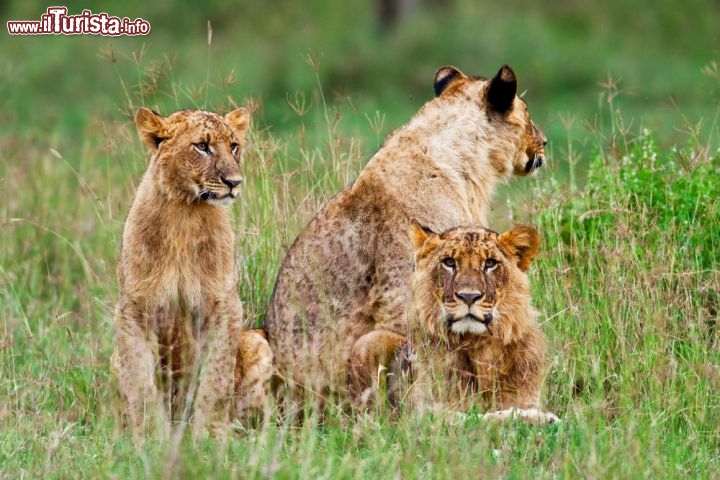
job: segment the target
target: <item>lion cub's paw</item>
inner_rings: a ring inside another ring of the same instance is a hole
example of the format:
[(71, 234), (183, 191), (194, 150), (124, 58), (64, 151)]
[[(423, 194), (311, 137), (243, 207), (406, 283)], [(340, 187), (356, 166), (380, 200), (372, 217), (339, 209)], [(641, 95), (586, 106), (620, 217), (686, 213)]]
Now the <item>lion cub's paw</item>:
[(497, 411), (484, 414), (483, 419), (491, 421), (498, 421), (505, 422), (513, 419), (517, 419), (527, 423), (535, 425), (550, 424), (560, 422), (560, 419), (554, 414), (550, 412), (545, 412), (535, 408), (525, 409), (510, 408), (505, 410)]

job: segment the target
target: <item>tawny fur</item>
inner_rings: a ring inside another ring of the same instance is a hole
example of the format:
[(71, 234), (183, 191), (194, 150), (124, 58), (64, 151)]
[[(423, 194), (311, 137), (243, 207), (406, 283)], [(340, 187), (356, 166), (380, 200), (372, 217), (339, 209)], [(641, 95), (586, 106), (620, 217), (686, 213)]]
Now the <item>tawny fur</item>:
[(505, 65), (492, 80), (467, 76), (453, 67), (442, 67), (435, 75), (436, 98), (430, 101), (405, 125), (390, 135), (353, 184), (333, 198), (316, 216), (298, 237), (283, 260), (265, 321), (279, 376), (289, 385), (296, 400), (308, 393), (321, 400), (332, 394), (345, 391), (348, 384), (355, 394), (365, 391), (378, 371), (377, 359), (385, 359), (407, 333), (408, 278), (412, 270), (412, 249), (407, 238), (407, 230), (412, 219), (439, 231), (462, 224), (485, 224), (491, 198), (497, 184), (514, 174), (527, 175), (543, 163), (545, 138), (529, 117), (525, 102), (516, 96), (517, 84), (513, 71)]
[(232, 416), (245, 424), (254, 418), (264, 419), (269, 410), (271, 400), (268, 395), (271, 387), (270, 383), (273, 375), (273, 353), (268, 343), (266, 333), (261, 329), (250, 329), (240, 332), (234, 381), (235, 385), (234, 407), (231, 412)]
[[(536, 320), (537, 314), (531, 305), (527, 270), (538, 251), (541, 238), (533, 227), (519, 226), (501, 235), (483, 228), (455, 228), (438, 235), (413, 225), (411, 236), (414, 244), (416, 265), (412, 280), (413, 296), (409, 316), (408, 342), (402, 349), (401, 368), (394, 367), (389, 381), (398, 383), (403, 375), (410, 374), (413, 383), (408, 389), (392, 390), (395, 400), (408, 402), (415, 408), (430, 408), (466, 412), (471, 406), (498, 411), (513, 409), (533, 413), (531, 420), (554, 421), (556, 416), (540, 412), (540, 392), (546, 369), (546, 342)], [(466, 323), (476, 327), (458, 329), (457, 324)]]
[(211, 433), (224, 436), (227, 427), (235, 364), (242, 318), (242, 306), (235, 287), (238, 279), (234, 249), (234, 237), (227, 205), (237, 196), (242, 179), (240, 168), (242, 146), (250, 123), (249, 112), (239, 108), (223, 117), (206, 111), (186, 110), (164, 117), (142, 107), (134, 118), (139, 134), (152, 153), (148, 168), (138, 188), (124, 228), (118, 271), (120, 293), (115, 312), (117, 347), (115, 358), (120, 389), (124, 396), (136, 446), (141, 445), (150, 429), (155, 428), (160, 437), (167, 437), (170, 420), (191, 420), (195, 438)]

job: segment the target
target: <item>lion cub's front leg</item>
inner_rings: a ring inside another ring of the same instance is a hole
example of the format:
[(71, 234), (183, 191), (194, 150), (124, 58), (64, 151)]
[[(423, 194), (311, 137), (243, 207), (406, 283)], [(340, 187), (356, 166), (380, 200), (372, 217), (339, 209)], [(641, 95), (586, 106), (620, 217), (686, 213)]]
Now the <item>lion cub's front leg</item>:
[[(157, 339), (149, 327), (151, 322), (147, 314), (134, 307), (131, 302), (121, 300), (116, 308), (115, 323), (117, 339), (116, 363), (119, 387), (127, 403), (127, 411), (129, 415), (134, 443), (138, 449), (144, 441), (147, 432), (153, 426), (159, 438), (167, 438), (169, 433), (168, 420), (155, 380), (155, 369), (157, 361)], [(151, 421), (156, 422), (152, 426)]]
[(524, 339), (505, 347), (505, 355), (512, 360), (500, 367), (501, 373), (491, 381), (496, 387), (494, 401), (497, 411), (487, 413), (482, 417), (488, 420), (504, 421), (516, 419), (532, 424), (555, 423), (560, 419), (552, 413), (541, 410), (540, 394), (544, 378), (545, 366), (545, 341), (544, 336), (537, 327), (528, 331)]
[(267, 335), (263, 329), (251, 329), (240, 332), (235, 371), (235, 404), (231, 415), (242, 422), (247, 423), (253, 414), (265, 415), (268, 411), (270, 396), (271, 381), (274, 373), (274, 356), (271, 348), (267, 340)]
[(218, 305), (214, 311), (207, 313), (207, 331), (202, 334), (205, 338), (201, 338), (199, 343), (203, 353), (199, 384), (194, 406), (194, 415), (192, 420), (193, 436), (196, 440), (205, 437), (210, 433), (221, 440), (225, 438), (230, 426), (228, 421), (233, 390), (234, 374), (238, 344), (238, 333), (241, 326), (242, 306), (239, 300), (231, 297), (222, 302), (208, 302), (209, 305)]
[(348, 382), (350, 396), (355, 405), (361, 408), (366, 407), (371, 403), (373, 394), (379, 392), (381, 385), (381, 380), (387, 375), (391, 362), (400, 348), (406, 341), (406, 337), (388, 330), (380, 330), (372, 331), (360, 337), (354, 344), (351, 351)]
[(539, 398), (542, 381), (539, 358), (534, 354), (520, 355), (504, 374), (490, 377), (469, 372), (453, 351), (439, 356), (438, 352), (420, 348), (420, 352), (412, 350), (409, 343), (404, 343), (391, 364), (390, 375), (393, 383), (389, 393), (392, 407), (408, 408), (417, 412), (431, 412), (437, 415), (449, 416), (452, 423), (466, 420), (470, 415), (463, 412), (478, 402), (482, 405), (492, 404), (498, 409), (479, 415), (483, 420), (494, 422), (504, 422), (519, 420), (529, 424), (540, 425), (558, 422), (559, 418), (553, 413), (541, 410)]

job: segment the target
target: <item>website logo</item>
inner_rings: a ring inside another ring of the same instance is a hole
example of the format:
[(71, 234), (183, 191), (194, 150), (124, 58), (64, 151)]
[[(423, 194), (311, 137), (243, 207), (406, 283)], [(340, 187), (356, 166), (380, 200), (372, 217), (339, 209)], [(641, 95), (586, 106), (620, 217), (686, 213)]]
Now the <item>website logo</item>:
[(141, 18), (133, 20), (111, 16), (105, 13), (93, 14), (88, 8), (78, 15), (68, 15), (66, 7), (55, 6), (47, 8), (47, 12), (41, 16), (40, 21), (7, 21), (8, 34), (15, 35), (69, 35), (86, 34), (108, 36), (119, 36), (123, 35), (132, 36), (149, 34), (151, 28), (149, 23)]

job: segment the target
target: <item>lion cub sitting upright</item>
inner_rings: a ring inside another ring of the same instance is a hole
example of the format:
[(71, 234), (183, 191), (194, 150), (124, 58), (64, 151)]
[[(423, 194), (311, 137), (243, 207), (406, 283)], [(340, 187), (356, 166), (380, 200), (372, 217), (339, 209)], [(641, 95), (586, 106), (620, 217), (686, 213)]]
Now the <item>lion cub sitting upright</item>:
[(230, 217), (227, 207), (238, 195), (242, 179), (240, 168), (242, 146), (250, 125), (250, 115), (246, 109), (240, 108), (222, 116), (206, 111), (186, 110), (164, 117), (142, 107), (136, 114), (135, 121), (140, 136), (152, 153), (148, 168), (142, 179), (125, 224), (118, 273), (120, 292), (114, 319), (117, 340), (116, 365), (120, 389), (126, 401), (135, 443), (139, 446), (148, 427), (155, 426), (162, 437), (168, 435), (168, 418), (183, 420), (189, 417), (192, 397), (192, 425), (195, 438), (208, 432), (223, 436), (227, 426), (234, 371), (242, 317), (242, 306), (236, 290), (237, 274)]
[(390, 135), (361, 172), (355, 182), (333, 198), (302, 231), (284, 257), (264, 322), (279, 377), (286, 381), (292, 403), (301, 403), (308, 397), (320, 406), (335, 398), (349, 398), (352, 404), (364, 409), (379, 370), (405, 340), (413, 251), (406, 235), (412, 219), (440, 232), (457, 225), (485, 225), (495, 186), (515, 175), (529, 175), (543, 165), (546, 138), (531, 119), (525, 101), (517, 96), (517, 79), (512, 69), (504, 65), (492, 79), (467, 75), (448, 65), (437, 70), (434, 79), (435, 98), (426, 103), (410, 121)]
[[(537, 230), (528, 226), (518, 226), (500, 235), (485, 228), (454, 228), (439, 234), (412, 224), (411, 235), (415, 251), (415, 270), (411, 281), (413, 297), (409, 313), (409, 337), (393, 367), (396, 379), (391, 376), (391, 401), (396, 403), (404, 398), (415, 407), (448, 408), (454, 411), (461, 411), (478, 404), (495, 410), (484, 417), (503, 419), (515, 416), (534, 423), (557, 421), (556, 415), (540, 411), (540, 392), (545, 371), (545, 339), (536, 320), (537, 313), (531, 306), (527, 271), (539, 248), (540, 238)], [(405, 393), (392, 387), (392, 383), (403, 385), (398, 379), (409, 373), (413, 383)]]

